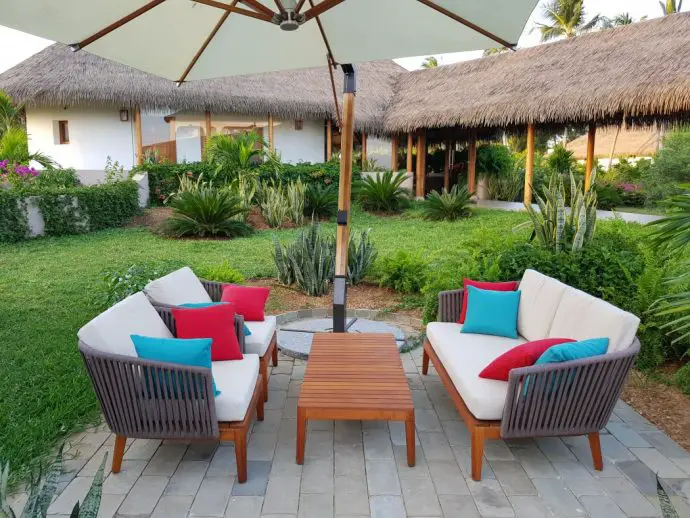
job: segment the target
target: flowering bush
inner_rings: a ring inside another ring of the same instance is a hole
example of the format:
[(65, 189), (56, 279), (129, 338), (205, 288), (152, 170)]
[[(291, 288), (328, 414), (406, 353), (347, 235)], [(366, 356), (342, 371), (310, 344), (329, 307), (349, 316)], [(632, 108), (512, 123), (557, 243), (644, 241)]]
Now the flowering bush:
[(10, 164), (8, 160), (2, 160), (0, 163), (0, 180), (4, 183), (6, 182), (15, 187), (19, 187), (28, 184), (35, 178), (39, 176), (39, 171), (29, 166), (18, 164)]
[(646, 195), (641, 184), (628, 182), (618, 183), (616, 187), (622, 200), (622, 204), (626, 206), (643, 206), (645, 203)]

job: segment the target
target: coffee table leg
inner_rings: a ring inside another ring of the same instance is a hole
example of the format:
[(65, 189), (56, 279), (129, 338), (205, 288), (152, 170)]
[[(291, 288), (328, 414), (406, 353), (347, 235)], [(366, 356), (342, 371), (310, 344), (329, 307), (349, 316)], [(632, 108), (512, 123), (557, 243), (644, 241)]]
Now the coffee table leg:
[(416, 454), (415, 445), (415, 424), (414, 411), (407, 419), (405, 423), (406, 431), (407, 457), (409, 467), (415, 466), (415, 458)]
[(302, 465), (304, 462), (305, 447), (306, 437), (306, 425), (307, 420), (304, 415), (304, 411), (299, 407), (297, 410), (297, 426), (296, 449), (296, 460), (297, 464)]

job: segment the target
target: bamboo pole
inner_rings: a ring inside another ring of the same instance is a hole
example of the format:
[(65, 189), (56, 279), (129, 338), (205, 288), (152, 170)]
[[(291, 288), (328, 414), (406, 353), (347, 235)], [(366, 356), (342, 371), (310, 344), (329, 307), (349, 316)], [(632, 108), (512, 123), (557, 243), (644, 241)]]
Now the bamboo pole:
[(596, 125), (593, 121), (589, 125), (587, 144), (587, 150), (585, 170), (585, 183), (584, 187), (585, 191), (589, 190), (591, 186), (592, 171), (594, 167), (595, 135), (596, 137)]
[(527, 131), (527, 153), (525, 171), (524, 200), (524, 205), (531, 205), (532, 201), (532, 189), (534, 166), (535, 140), (535, 125), (533, 124), (528, 124)]
[(139, 165), (143, 163), (143, 151), (142, 130), (141, 111), (139, 106), (137, 106), (134, 111), (134, 123), (135, 151), (136, 163)]
[(407, 172), (413, 172), (413, 137), (412, 133), (408, 133), (407, 144)]
[(398, 136), (396, 135), (392, 137), (391, 146), (391, 170), (394, 172), (398, 170)]
[(363, 169), (365, 168), (365, 164), (367, 160), (367, 136), (366, 134), (363, 130), (361, 133), (361, 158), (362, 164), (361, 164)]
[(452, 153), (451, 146), (451, 142), (449, 139), (446, 143), (446, 149), (444, 155), (444, 188), (447, 192), (450, 190), (450, 165), (451, 151)]
[(268, 135), (269, 150), (272, 154), (275, 150), (274, 131), (274, 119), (272, 114), (268, 114)]
[(469, 134), (468, 143), (468, 172), (467, 177), (468, 185), (468, 189), (472, 194), (476, 194), (476, 169), (477, 147), (477, 133), (476, 129), (472, 129)]
[(331, 118), (327, 119), (326, 132), (326, 161), (330, 161), (332, 157), (333, 131), (333, 126)]
[(420, 130), (417, 139), (417, 153), (416, 176), (417, 179), (416, 184), (416, 198), (424, 198), (425, 194), (426, 160), (426, 135), (425, 130)]

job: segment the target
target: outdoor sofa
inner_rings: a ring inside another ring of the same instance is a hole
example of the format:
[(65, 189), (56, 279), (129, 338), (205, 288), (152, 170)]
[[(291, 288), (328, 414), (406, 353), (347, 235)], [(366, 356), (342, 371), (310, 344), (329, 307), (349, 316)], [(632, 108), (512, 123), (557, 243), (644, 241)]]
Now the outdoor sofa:
[[(640, 319), (608, 303), (533, 270), (526, 270), (519, 286), (521, 294), (517, 326), (520, 337), (515, 339), (486, 335), (461, 333), (462, 324), (457, 323), (462, 306), (463, 290), (446, 291), (439, 294), (439, 321), (428, 323), (423, 351), (423, 374), (427, 374), (430, 359), (469, 430), (471, 441), (471, 471), (473, 480), (481, 480), (483, 451), (485, 439), (509, 439), (552, 436), (587, 435), (596, 471), (603, 469), (599, 432), (606, 426), (619, 396), (626, 377), (640, 348), (636, 334)], [(508, 382), (479, 378), (479, 373), (496, 358), (517, 345), (531, 341), (555, 337), (582, 340), (590, 338), (609, 337), (607, 354), (574, 361), (530, 366), (511, 370)]]
[[(174, 320), (169, 311), (157, 311), (141, 291), (128, 297), (102, 313), (81, 328), (78, 333), (78, 345), (97, 396), (106, 422), (116, 436), (112, 465), (112, 472), (119, 473), (127, 438), (234, 441), (235, 447), (238, 483), (247, 480), (247, 434), (255, 411), (258, 420), (263, 420), (264, 408), (263, 377), (259, 370), (259, 355), (246, 353), (241, 360), (212, 362), (212, 369), (146, 360), (138, 357), (130, 335), (172, 339), (175, 335)], [(214, 396), (213, 379), (220, 394)]]
[[(189, 303), (220, 302), (225, 283), (199, 279), (189, 267), (184, 267), (167, 275), (149, 282), (144, 288), (144, 292), (172, 330), (174, 325), (171, 308)], [(265, 400), (268, 401), (268, 368), (271, 361), (274, 367), (278, 365), (278, 352), (276, 336), (276, 329), (277, 321), (275, 316), (266, 315), (264, 321), (245, 321), (241, 315), (236, 315), (236, 327), (241, 353), (257, 354), (260, 358), (260, 371), (263, 379)], [(246, 336), (244, 330), (244, 324), (250, 331), (250, 335)]]

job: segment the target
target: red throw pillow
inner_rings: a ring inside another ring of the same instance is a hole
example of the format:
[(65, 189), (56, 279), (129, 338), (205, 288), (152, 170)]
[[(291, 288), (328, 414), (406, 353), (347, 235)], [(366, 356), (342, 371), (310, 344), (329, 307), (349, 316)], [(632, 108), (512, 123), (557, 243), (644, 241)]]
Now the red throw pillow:
[[(480, 289), (498, 291), (515, 291), (518, 286), (518, 281), (498, 282), (475, 281), (465, 278), (463, 283), (465, 291), (469, 285)], [(467, 290), (463, 295), (462, 306), (459, 318), (458, 323), (462, 324), (464, 323), (467, 311), (467, 305), (468, 301)]]
[(265, 317), (264, 313), (265, 307), (270, 291), (270, 287), (258, 287), (235, 285), (226, 285), (223, 290), (221, 301), (226, 302), (231, 302), (235, 307), (236, 313), (242, 315), (246, 321), (264, 321)]
[(508, 381), (510, 370), (517, 368), (534, 365), (539, 358), (546, 350), (555, 345), (570, 342), (575, 342), (575, 340), (566, 338), (547, 338), (526, 343), (516, 346), (495, 359), (485, 368), (480, 372), (479, 377), (489, 379)]
[(239, 360), (243, 358), (238, 340), (236, 335), (234, 322), (235, 318), (235, 310), (232, 304), (221, 304), (202, 308), (173, 308), (172, 312), (175, 319), (177, 338), (212, 338), (211, 353), (211, 361)]

